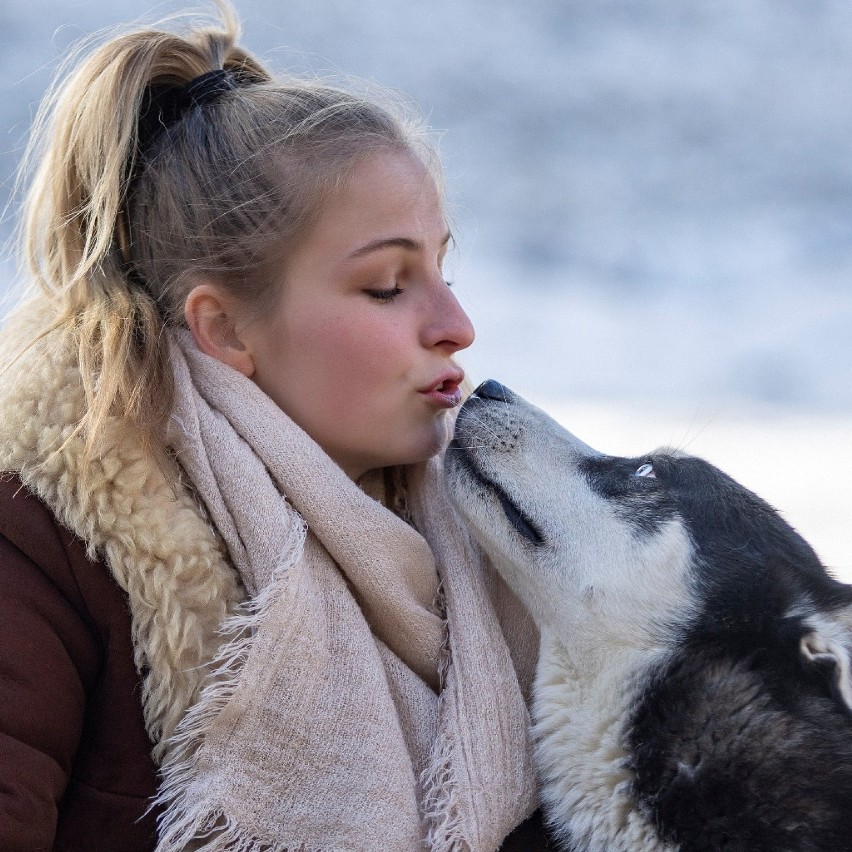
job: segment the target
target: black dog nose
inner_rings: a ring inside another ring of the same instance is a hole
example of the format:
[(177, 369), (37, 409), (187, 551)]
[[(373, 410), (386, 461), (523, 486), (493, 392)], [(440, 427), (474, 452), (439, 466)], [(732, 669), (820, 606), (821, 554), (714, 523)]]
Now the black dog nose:
[(495, 380), (489, 379), (479, 385), (475, 390), (473, 395), (481, 398), (488, 399), (500, 402), (509, 402), (514, 395), (513, 392)]

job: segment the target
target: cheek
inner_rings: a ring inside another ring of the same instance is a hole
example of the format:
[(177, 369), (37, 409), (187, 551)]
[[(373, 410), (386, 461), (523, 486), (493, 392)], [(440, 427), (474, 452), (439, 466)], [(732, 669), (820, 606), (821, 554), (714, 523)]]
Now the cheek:
[[(314, 347), (313, 358), (317, 366), (325, 375), (329, 387), (341, 387), (368, 393), (379, 392), (403, 372), (400, 349), (392, 330), (367, 323), (353, 323), (350, 317), (327, 323), (323, 329), (316, 328), (313, 343), (305, 341), (306, 345)], [(318, 346), (319, 335), (323, 335), (323, 342)]]
[(304, 317), (280, 332), (281, 370), (291, 375), (283, 377), (287, 384), (298, 376), (301, 387), (298, 392), (316, 400), (324, 398), (323, 407), (336, 409), (339, 414), (396, 387), (406, 376), (405, 352), (398, 332), (391, 326), (368, 321), (349, 314)]

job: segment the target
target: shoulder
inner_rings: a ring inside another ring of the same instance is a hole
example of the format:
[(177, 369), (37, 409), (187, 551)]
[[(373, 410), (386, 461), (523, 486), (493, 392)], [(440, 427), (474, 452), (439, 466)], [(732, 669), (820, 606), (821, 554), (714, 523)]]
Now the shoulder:
[[(64, 530), (46, 505), (23, 486), (17, 476), (0, 473), (0, 587), (6, 618), (18, 622), (17, 627), (23, 631), (26, 621), (37, 615), (42, 624), (55, 630), (70, 641), (67, 650), (82, 672), (96, 667), (97, 650), (85, 634), (97, 631), (73, 569), (89, 562), (84, 545)], [(7, 620), (11, 641), (17, 636), (23, 640)], [(31, 646), (33, 654), (40, 649)]]
[[(0, 848), (49, 848), (54, 837), (77, 844), (74, 848), (151, 849), (152, 814), (139, 825), (155, 787), (155, 771), (142, 718), (139, 677), (134, 664), (127, 600), (105, 565), (88, 555), (85, 544), (62, 526), (46, 504), (23, 486), (17, 476), (0, 475), (0, 775), (10, 779), (0, 792)], [(89, 833), (105, 825), (114, 825), (116, 837), (104, 846)]]
[[(16, 475), (0, 474), (0, 610), (3, 614), (4, 656), (8, 661), (10, 648), (15, 648), (18, 659), (30, 657), (48, 670), (58, 654), (70, 664), (86, 692), (96, 691), (106, 672), (114, 676), (117, 672), (137, 690), (138, 677), (133, 660), (131, 619), (126, 595), (103, 562), (87, 550), (86, 544), (62, 525), (47, 505), (24, 486)], [(40, 634), (43, 641), (34, 641)]]
[(14, 576), (20, 595), (25, 592), (42, 600), (59, 596), (75, 615), (97, 640), (106, 639), (112, 611), (126, 609), (125, 597), (102, 562), (88, 555), (85, 543), (68, 530), (64, 528), (47, 505), (23, 485), (17, 476), (3, 472), (0, 476), (0, 547), (2, 551), (2, 568), (0, 572), (0, 583), (8, 584)]
[(0, 474), (0, 534), (19, 547), (23, 546), (28, 556), (31, 549), (28, 544), (37, 545), (38, 538), (33, 533), (43, 533), (57, 528), (58, 524), (53, 515), (46, 505), (26, 488), (16, 474), (5, 472)]

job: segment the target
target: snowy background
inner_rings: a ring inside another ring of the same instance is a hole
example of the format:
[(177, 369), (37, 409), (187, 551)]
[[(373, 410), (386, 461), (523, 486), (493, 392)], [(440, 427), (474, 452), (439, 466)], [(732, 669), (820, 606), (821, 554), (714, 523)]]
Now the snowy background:
[[(244, 22), (244, 43), (277, 70), (359, 76), (410, 94), (440, 131), (458, 247), (450, 274), (478, 329), (478, 341), (462, 360), (475, 381), (492, 375), (552, 411), (571, 429), (605, 452), (637, 453), (668, 443), (705, 455), (768, 498), (809, 538), (828, 564), (852, 581), (852, 2), (840, 0), (333, 0), (235, 0)], [(58, 60), (72, 42), (103, 27), (141, 17), (148, 21), (183, 8), (183, 4), (84, 0), (1, 0), (0, 203), (9, 203), (12, 176), (34, 109)], [(15, 291), (9, 260), (0, 267), (0, 290)], [(5, 239), (16, 212), (13, 198), (0, 228)]]

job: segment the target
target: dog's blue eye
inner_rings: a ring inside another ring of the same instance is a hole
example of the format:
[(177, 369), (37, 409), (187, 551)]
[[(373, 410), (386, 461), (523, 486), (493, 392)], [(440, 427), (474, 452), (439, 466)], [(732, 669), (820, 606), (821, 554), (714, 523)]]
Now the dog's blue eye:
[(639, 477), (656, 478), (656, 474), (654, 470), (653, 465), (649, 463), (645, 463), (638, 468), (633, 475)]

